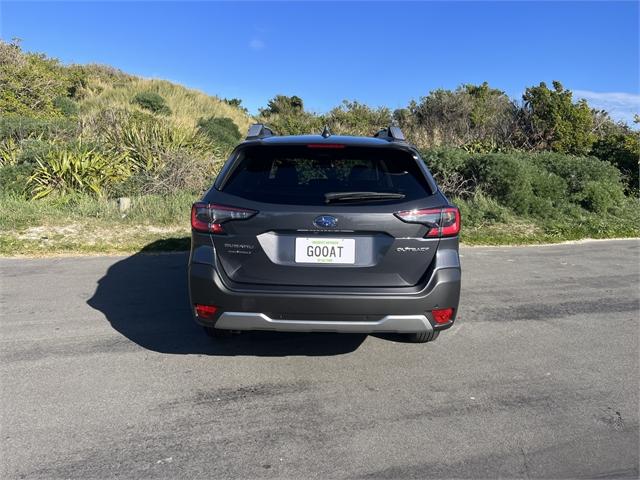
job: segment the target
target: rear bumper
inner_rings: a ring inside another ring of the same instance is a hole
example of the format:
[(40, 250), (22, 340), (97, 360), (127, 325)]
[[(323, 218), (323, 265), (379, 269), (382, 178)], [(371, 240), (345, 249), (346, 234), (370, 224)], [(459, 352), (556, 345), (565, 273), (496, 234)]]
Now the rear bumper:
[[(352, 292), (346, 289), (287, 290), (283, 287), (279, 289), (259, 290), (244, 286), (227, 287), (216, 268), (211, 264), (191, 263), (189, 269), (189, 285), (191, 304), (217, 305), (219, 313), (211, 319), (194, 318), (199, 324), (223, 329), (240, 330), (319, 331), (372, 333), (377, 332), (417, 332), (446, 329), (452, 325), (458, 308), (461, 280), (460, 266), (435, 269), (426, 284), (411, 291), (389, 288), (382, 290), (360, 290)], [(431, 313), (434, 308), (454, 308), (454, 315), (449, 323), (441, 325), (434, 322)]]
[(223, 312), (215, 324), (215, 328), (233, 330), (262, 330), (308, 332), (333, 332), (356, 333), (408, 333), (432, 331), (433, 327), (425, 315), (388, 315), (377, 321), (348, 321), (332, 320), (328, 321), (316, 320), (299, 320), (289, 319), (285, 320), (273, 319), (262, 313), (238, 312)]

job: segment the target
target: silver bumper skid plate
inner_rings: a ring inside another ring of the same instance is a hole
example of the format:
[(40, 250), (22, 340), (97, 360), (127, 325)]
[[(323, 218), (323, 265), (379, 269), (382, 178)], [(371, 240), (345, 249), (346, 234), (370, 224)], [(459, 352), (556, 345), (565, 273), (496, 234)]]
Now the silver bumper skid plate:
[(262, 313), (240, 312), (224, 312), (216, 322), (215, 328), (231, 330), (261, 330), (303, 332), (336, 332), (359, 333), (376, 333), (380, 332), (397, 333), (409, 333), (429, 331), (433, 330), (431, 324), (425, 315), (388, 315), (376, 321), (344, 321), (288, 320), (273, 319)]

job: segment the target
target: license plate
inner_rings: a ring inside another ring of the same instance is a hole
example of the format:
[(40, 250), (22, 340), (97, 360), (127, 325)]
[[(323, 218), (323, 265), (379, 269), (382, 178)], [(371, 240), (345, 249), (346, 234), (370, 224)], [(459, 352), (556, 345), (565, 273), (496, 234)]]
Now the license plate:
[(355, 264), (355, 239), (325, 238), (296, 238), (295, 247), (295, 263), (302, 263), (346, 264)]

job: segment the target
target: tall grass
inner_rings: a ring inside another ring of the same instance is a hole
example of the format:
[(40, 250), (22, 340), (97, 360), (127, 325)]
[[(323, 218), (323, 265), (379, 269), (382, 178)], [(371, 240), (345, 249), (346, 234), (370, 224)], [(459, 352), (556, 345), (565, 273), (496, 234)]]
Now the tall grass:
[(164, 98), (171, 111), (169, 117), (176, 125), (194, 129), (201, 118), (216, 117), (230, 117), (242, 132), (246, 131), (249, 126), (253, 121), (250, 117), (240, 110), (227, 104), (217, 97), (208, 95), (202, 92), (171, 83), (163, 80), (149, 79), (133, 79), (117, 83), (108, 83), (98, 79), (92, 79), (93, 84), (88, 88), (90, 94), (80, 102), (81, 112), (85, 115), (94, 115), (106, 109), (142, 110), (139, 106), (132, 104), (132, 99), (138, 94), (148, 91), (155, 92)]

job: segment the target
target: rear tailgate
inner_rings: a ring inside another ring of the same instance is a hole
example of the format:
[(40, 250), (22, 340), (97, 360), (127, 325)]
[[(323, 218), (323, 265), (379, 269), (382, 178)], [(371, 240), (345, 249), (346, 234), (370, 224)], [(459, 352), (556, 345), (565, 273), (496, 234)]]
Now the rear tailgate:
[[(424, 225), (404, 222), (393, 214), (411, 208), (440, 207), (444, 198), (430, 189), (423, 172), (413, 155), (405, 150), (354, 147), (318, 150), (304, 146), (260, 146), (247, 149), (237, 161), (235, 168), (219, 191), (212, 189), (206, 201), (256, 210), (256, 214), (247, 219), (230, 221), (223, 224), (224, 232), (212, 236), (219, 263), (230, 280), (241, 283), (288, 286), (403, 287), (416, 285), (425, 274), (437, 251), (439, 238), (425, 238), (428, 228)], [(327, 200), (327, 193), (355, 191), (383, 193), (404, 198), (375, 200)]]
[[(375, 213), (354, 210), (352, 206), (349, 212), (328, 209), (312, 212), (286, 213), (263, 210), (249, 220), (225, 223), (226, 235), (214, 235), (214, 243), (219, 260), (227, 276), (237, 282), (260, 284), (322, 286), (354, 286), (406, 287), (416, 285), (424, 275), (436, 252), (439, 239), (423, 239), (426, 229), (423, 225), (405, 223), (390, 213)], [(329, 231), (314, 227), (314, 218), (327, 215), (335, 217), (340, 228)], [(310, 248), (315, 251), (308, 255), (296, 255), (296, 243), (308, 253)], [(322, 259), (329, 257), (330, 263), (311, 263)], [(322, 248), (320, 255), (312, 255)]]

